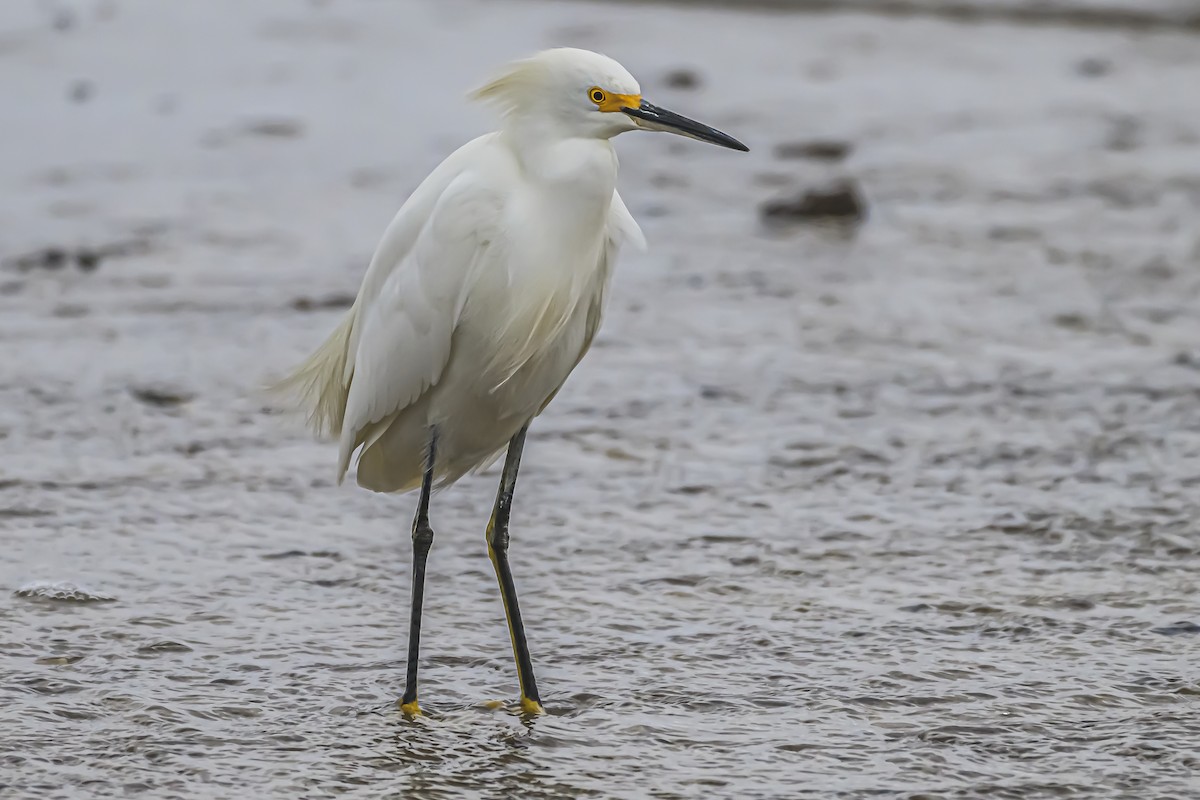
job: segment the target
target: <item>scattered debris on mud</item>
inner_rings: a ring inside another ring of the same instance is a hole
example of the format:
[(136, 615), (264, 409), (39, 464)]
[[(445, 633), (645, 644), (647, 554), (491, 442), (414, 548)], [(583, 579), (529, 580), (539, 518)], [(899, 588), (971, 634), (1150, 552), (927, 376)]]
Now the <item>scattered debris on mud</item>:
[(116, 601), (116, 597), (110, 594), (87, 587), (68, 582), (34, 581), (18, 588), (13, 593), (15, 597), (34, 600), (70, 603), (86, 603), (109, 602)]
[(72, 265), (81, 272), (91, 272), (96, 270), (104, 260), (141, 254), (149, 250), (149, 242), (142, 240), (131, 240), (96, 246), (79, 246), (74, 248), (57, 245), (50, 245), (0, 261), (0, 266), (25, 273), (37, 271), (57, 271)]
[(857, 183), (850, 178), (838, 178), (825, 185), (807, 189), (797, 196), (767, 201), (760, 206), (760, 218), (768, 227), (776, 228), (823, 219), (829, 219), (855, 223), (860, 222), (866, 217), (866, 206)]
[(1098, 78), (1109, 74), (1113, 68), (1113, 64), (1111, 60), (1101, 57), (1087, 57), (1076, 63), (1076, 72), (1081, 76), (1091, 78)]
[(846, 141), (830, 139), (816, 139), (818, 140), (781, 143), (775, 147), (774, 153), (777, 158), (787, 160), (807, 159), (811, 160), (835, 162), (844, 160), (853, 150), (853, 145)]
[(278, 118), (271, 118), (252, 121), (246, 125), (244, 129), (246, 133), (262, 137), (281, 138), (296, 138), (302, 135), (304, 130), (304, 123), (296, 119)]
[(701, 84), (701, 79), (696, 71), (686, 68), (677, 68), (669, 71), (665, 74), (663, 79), (666, 86), (673, 89), (689, 90), (698, 88)]
[(194, 393), (178, 387), (165, 384), (147, 384), (131, 387), (130, 392), (134, 398), (145, 404), (162, 408), (174, 408), (191, 401), (195, 397)]
[(295, 310), (303, 312), (348, 308), (354, 303), (355, 295), (348, 293), (334, 293), (319, 297), (300, 297), (293, 300), (290, 306)]

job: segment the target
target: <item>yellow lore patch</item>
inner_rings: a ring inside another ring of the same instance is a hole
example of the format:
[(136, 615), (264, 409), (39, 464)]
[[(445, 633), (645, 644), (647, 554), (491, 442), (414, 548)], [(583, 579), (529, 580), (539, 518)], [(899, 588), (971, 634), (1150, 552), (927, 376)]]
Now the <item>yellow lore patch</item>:
[(641, 95), (609, 93), (599, 87), (593, 87), (587, 91), (589, 99), (603, 112), (618, 112), (626, 108), (638, 108), (642, 100)]

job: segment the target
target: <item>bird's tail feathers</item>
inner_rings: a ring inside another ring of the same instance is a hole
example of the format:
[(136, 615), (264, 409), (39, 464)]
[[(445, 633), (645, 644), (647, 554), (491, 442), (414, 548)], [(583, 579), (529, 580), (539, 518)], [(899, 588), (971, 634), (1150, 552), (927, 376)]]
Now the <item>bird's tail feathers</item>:
[(349, 346), (356, 312), (352, 309), (324, 343), (307, 359), (293, 370), (291, 374), (268, 388), (271, 393), (291, 398), (295, 409), (306, 414), (309, 427), (319, 436), (340, 435), (345, 414), (348, 392), (353, 370), (348, 368)]

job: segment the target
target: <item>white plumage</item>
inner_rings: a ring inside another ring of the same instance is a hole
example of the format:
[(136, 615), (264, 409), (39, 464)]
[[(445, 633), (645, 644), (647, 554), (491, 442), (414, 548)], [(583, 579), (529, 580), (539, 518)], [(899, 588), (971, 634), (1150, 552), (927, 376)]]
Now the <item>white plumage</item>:
[[(608, 139), (576, 139), (515, 142), (513, 134), (525, 121), (517, 91), (537, 91), (561, 78), (543, 56), (515, 67), (480, 93), (504, 103), (508, 129), (477, 138), (451, 155), (418, 187), (387, 228), (348, 316), (319, 350), (282, 384), (298, 391), (316, 429), (339, 435), (338, 480), (343, 478), (355, 449), (362, 448), (357, 469), (358, 484), (375, 491), (406, 491), (419, 486), (430, 426), (439, 428), (437, 480), (445, 484), (494, 459), (521, 426), (542, 409), (586, 351), (599, 323), (616, 249), (627, 240), (644, 247), (643, 235), (615, 190), (618, 162)], [(589, 53), (611, 82), (636, 95), (638, 84), (613, 61)]]
[(516, 63), (475, 94), (498, 107), (504, 119), (500, 130), (467, 143), (438, 166), (408, 199), (384, 233), (350, 312), (324, 344), (279, 387), (298, 396), (316, 430), (339, 436), (338, 481), (342, 481), (356, 450), (358, 484), (381, 493), (422, 488), (413, 525), (413, 582), (406, 689), (399, 706), (405, 714), (419, 715), (417, 670), (426, 560), (435, 534), (428, 518), (431, 490), (491, 461), (507, 444), (508, 452), (486, 538), (508, 620), (521, 688), (521, 710), (527, 714), (543, 714), (508, 558), (509, 516), (526, 428), (558, 391), (588, 349), (599, 326), (615, 257), (622, 243), (645, 244), (640, 230), (616, 191), (618, 162), (610, 138), (632, 129), (666, 130), (737, 149), (747, 149), (728, 135), (645, 102), (632, 75), (610, 58), (582, 50), (556, 49)]
[[(561, 48), (515, 63), (475, 94), (502, 112), (502, 129), (470, 141), (440, 164), (408, 199), (384, 233), (351, 310), (329, 339), (279, 387), (297, 395), (316, 431), (339, 435), (338, 480), (342, 480), (357, 449), (357, 483), (378, 492), (407, 491), (420, 485), (430, 430), (438, 430), (436, 481), (444, 485), (491, 461), (523, 425), (541, 411), (588, 349), (598, 327), (617, 249), (626, 242), (644, 248), (644, 236), (615, 189), (618, 163), (610, 137), (637, 128), (669, 130), (702, 139), (725, 135), (641, 102), (643, 114), (633, 116), (641, 92), (634, 78), (614, 60), (589, 51)], [(720, 144), (745, 148), (727, 137)]]

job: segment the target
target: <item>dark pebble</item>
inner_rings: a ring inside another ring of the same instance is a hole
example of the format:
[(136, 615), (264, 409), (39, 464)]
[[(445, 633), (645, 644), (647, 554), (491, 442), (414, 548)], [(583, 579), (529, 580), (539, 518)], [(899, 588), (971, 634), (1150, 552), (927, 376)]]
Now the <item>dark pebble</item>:
[(1107, 75), (1112, 71), (1113, 65), (1111, 61), (1107, 59), (1099, 57), (1090, 57), (1080, 60), (1076, 65), (1076, 70), (1079, 75), (1086, 77), (1101, 77)]
[(774, 227), (820, 219), (834, 219), (857, 222), (865, 217), (866, 209), (857, 185), (852, 179), (839, 179), (827, 185), (807, 190), (798, 196), (767, 201), (760, 208), (760, 217), (765, 224)]
[(101, 258), (101, 253), (95, 250), (81, 249), (75, 253), (75, 259), (77, 268), (84, 272), (91, 272), (98, 268)]
[(76, 103), (83, 103), (89, 100), (94, 94), (94, 86), (89, 80), (81, 79), (73, 82), (70, 87), (68, 92), (68, 96), (70, 100)]
[(76, 18), (74, 12), (68, 8), (59, 8), (54, 13), (51, 22), (53, 29), (57, 31), (64, 32), (70, 30), (76, 26)]
[(664, 82), (667, 87), (675, 89), (695, 89), (700, 85), (701, 81), (698, 74), (694, 71), (686, 68), (678, 68), (670, 71), (664, 76)]
[(782, 143), (776, 146), (774, 151), (777, 158), (790, 160), (799, 159), (805, 159), (825, 161), (840, 161), (846, 158), (852, 151), (853, 145), (849, 142), (837, 140), (813, 140), (811, 141)]
[(68, 258), (68, 252), (62, 248), (51, 246), (15, 258), (10, 262), (18, 271), (27, 272), (37, 269), (50, 270), (57, 270), (62, 268), (66, 265)]
[(5, 260), (3, 266), (10, 266), (21, 272), (30, 272), (36, 270), (56, 271), (72, 263), (82, 272), (96, 271), (102, 260), (136, 255), (148, 251), (150, 246), (146, 240), (137, 239), (123, 242), (116, 242), (94, 247), (84, 246), (73, 250), (58, 246), (50, 246)]
[(131, 387), (130, 391), (134, 398), (148, 405), (160, 407), (175, 407), (190, 401), (194, 398), (194, 394), (186, 391), (170, 387), (160, 386), (140, 386), (138, 387)]
[(143, 654), (176, 653), (191, 652), (194, 650), (185, 644), (173, 641), (159, 641), (138, 647), (138, 652)]
[(260, 136), (278, 138), (296, 138), (303, 134), (304, 126), (301, 121), (292, 119), (266, 119), (249, 123), (245, 129), (248, 133)]
[(306, 312), (320, 310), (348, 308), (354, 303), (355, 295), (343, 293), (337, 293), (318, 298), (300, 297), (292, 301), (292, 309)]

